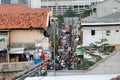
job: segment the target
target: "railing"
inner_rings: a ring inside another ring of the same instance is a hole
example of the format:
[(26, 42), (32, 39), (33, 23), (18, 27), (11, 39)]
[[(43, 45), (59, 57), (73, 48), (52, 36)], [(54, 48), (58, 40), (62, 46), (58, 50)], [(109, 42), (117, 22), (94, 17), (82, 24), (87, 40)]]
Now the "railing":
[(37, 64), (30, 68), (17, 74), (13, 76), (6, 80), (23, 80), (27, 77), (31, 77), (37, 75), (35, 73), (39, 71), (39, 66), (42, 64), (40, 63)]

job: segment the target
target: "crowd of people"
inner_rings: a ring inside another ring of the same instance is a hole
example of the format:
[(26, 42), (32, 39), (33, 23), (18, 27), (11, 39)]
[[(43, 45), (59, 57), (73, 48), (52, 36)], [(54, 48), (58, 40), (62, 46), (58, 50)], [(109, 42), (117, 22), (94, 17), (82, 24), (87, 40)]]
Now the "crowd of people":
[(64, 31), (66, 32), (61, 32), (59, 40), (59, 46), (58, 53), (56, 53), (55, 58), (51, 59), (53, 58), (46, 60), (48, 61), (45, 61), (44, 65), (46, 66), (47, 70), (54, 70), (52, 69), (61, 70), (70, 70), (75, 69), (76, 65), (76, 59), (75, 61), (76, 53), (72, 52), (70, 48), (71, 44), (71, 37), (70, 32), (68, 32)]
[[(48, 59), (48, 60), (44, 62), (45, 63), (41, 65), (43, 66), (44, 64), (44, 67), (48, 70), (55, 70), (53, 69), (60, 70), (71, 70), (76, 69), (76, 63), (77, 65), (76, 60), (76, 53), (71, 51), (71, 36), (70, 32), (68, 32), (64, 30), (62, 33), (62, 30), (60, 35), (59, 42), (59, 46), (58, 53), (55, 53), (55, 58)], [(40, 65), (40, 70), (42, 70), (41, 66)], [(44, 60), (43, 58), (42, 60)]]

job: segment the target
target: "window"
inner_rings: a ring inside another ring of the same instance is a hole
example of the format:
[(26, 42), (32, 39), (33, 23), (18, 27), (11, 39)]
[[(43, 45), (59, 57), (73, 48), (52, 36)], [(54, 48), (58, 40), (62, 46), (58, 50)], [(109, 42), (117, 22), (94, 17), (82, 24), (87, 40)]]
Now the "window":
[(7, 35), (7, 32), (2, 32), (1, 30), (0, 35)]
[(10, 4), (10, 0), (1, 0), (1, 3), (4, 4)]
[(110, 35), (110, 31), (108, 29), (106, 32), (106, 35)]
[(93, 10), (94, 13), (97, 13), (97, 9), (95, 7)]
[(95, 35), (95, 30), (91, 30), (91, 34), (92, 36)]
[(116, 30), (116, 32), (119, 32), (119, 30)]
[(116, 7), (115, 7), (112, 9), (113, 13), (118, 12), (120, 10)]

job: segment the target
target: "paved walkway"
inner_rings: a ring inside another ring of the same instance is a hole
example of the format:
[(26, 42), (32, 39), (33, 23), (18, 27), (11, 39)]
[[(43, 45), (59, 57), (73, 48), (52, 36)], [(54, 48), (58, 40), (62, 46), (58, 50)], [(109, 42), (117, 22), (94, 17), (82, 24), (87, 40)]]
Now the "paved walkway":
[(91, 67), (87, 70), (75, 70), (61, 71), (53, 71), (55, 70), (51, 71), (48, 71), (48, 76), (52, 76), (57, 75), (61, 76), (66, 75), (73, 75), (88, 74), (120, 74), (120, 51), (115, 51), (110, 55), (108, 56), (104, 59), (103, 59), (99, 62), (93, 66)]

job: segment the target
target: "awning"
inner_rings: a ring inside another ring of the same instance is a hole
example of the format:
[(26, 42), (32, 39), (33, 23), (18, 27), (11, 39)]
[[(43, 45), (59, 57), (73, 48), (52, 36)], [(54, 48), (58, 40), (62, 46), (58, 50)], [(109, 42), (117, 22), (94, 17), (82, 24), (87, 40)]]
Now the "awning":
[(24, 52), (24, 48), (11, 48), (10, 51), (7, 52), (10, 54), (23, 54)]
[(51, 51), (49, 50), (43, 50), (43, 53), (51, 53)]
[(83, 51), (82, 48), (78, 48), (76, 49), (77, 55), (83, 55)]

